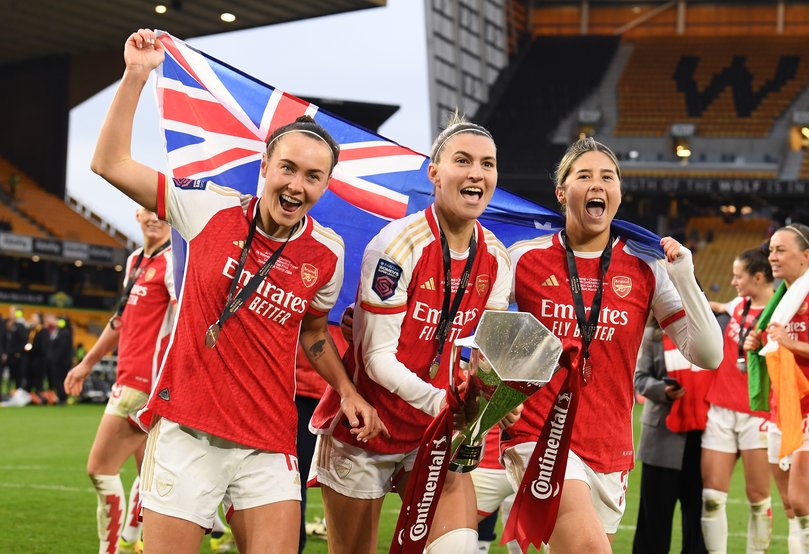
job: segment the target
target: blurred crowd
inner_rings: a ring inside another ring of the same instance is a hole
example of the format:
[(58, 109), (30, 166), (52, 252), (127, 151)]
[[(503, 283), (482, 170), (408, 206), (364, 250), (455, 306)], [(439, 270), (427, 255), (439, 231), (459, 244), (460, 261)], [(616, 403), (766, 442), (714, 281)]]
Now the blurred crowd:
[(0, 390), (3, 406), (22, 406), (28, 404), (64, 404), (68, 398), (63, 385), (64, 378), (78, 356), (82, 355), (84, 349), (81, 344), (74, 348), (72, 326), (69, 318), (48, 314), (35, 313), (26, 314), (20, 307), (11, 306), (6, 317), (0, 316)]

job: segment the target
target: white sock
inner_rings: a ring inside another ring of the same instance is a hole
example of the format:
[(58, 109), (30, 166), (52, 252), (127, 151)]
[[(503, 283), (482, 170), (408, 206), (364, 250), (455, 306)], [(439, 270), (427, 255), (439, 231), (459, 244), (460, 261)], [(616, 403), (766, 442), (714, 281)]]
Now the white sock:
[(137, 475), (130, 490), (126, 520), (125, 518), (124, 525), (120, 538), (129, 543), (134, 543), (140, 539), (141, 527), (141, 523), (139, 520), (139, 478)]
[(801, 554), (809, 554), (809, 515), (803, 515), (801, 516), (795, 516), (798, 522), (800, 537)]
[(125, 505), (123, 485), (119, 475), (89, 475), (97, 494), (97, 527), (99, 542), (99, 554), (115, 554), (123, 523)]
[(801, 538), (801, 531), (799, 522), (797, 517), (788, 518), (788, 554), (802, 554), (802, 550), (800, 542)]
[(772, 521), (771, 498), (767, 498), (757, 503), (749, 503), (749, 511), (747, 541), (747, 550), (748, 554), (763, 554), (769, 548), (772, 530)]
[[(215, 513), (215, 518), (212, 527), (212, 536), (220, 536), (227, 531), (228, 528), (227, 525), (222, 518), (219, 511), (218, 507)], [(218, 535), (213, 535), (215, 533)]]
[[(500, 506), (500, 515), (504, 528), (509, 515), (516, 495), (512, 494), (503, 500)], [(510, 554), (523, 554), (519, 544), (515, 539), (505, 544), (509, 553)]]
[(726, 509), (727, 493), (712, 489), (703, 489), (702, 494), (703, 503), (701, 520), (701, 524), (705, 545), (710, 554), (725, 554), (727, 550), (727, 522)]

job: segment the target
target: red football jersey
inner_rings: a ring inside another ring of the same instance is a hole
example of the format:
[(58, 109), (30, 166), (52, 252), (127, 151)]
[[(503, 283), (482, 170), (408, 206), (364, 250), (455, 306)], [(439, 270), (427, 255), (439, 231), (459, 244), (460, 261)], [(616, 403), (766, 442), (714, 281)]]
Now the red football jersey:
[[(471, 335), (485, 309), (507, 309), (511, 280), (508, 252), (493, 235), (477, 223), (475, 228), (476, 254), (462, 302), (452, 323), (436, 377), (430, 378), (429, 369), (437, 353), (436, 333), (444, 296), (443, 254), (433, 207), (388, 224), (370, 243), (363, 256), (359, 297), (354, 315), (354, 334), (355, 354), (349, 371), (354, 372), (357, 389), (376, 409), (392, 435), (389, 439), (381, 436), (359, 445), (345, 426), (337, 425), (333, 435), (340, 440), (380, 453), (403, 453), (417, 448), (424, 432), (434, 417), (449, 385), (449, 360), (452, 340)], [(451, 290), (455, 295), (468, 257), (467, 253), (452, 253), (451, 270), (452, 277)]]
[(214, 349), (205, 346), (207, 328), (218, 319), (224, 307), (232, 279), (239, 278), (236, 294), (288, 237), (270, 237), (257, 228), (244, 269), (238, 277), (236, 270), (252, 219), (257, 215), (258, 199), (209, 182), (179, 179), (169, 182), (161, 175), (158, 198), (158, 215), (169, 222), (187, 240), (186, 265), (174, 332), (157, 382), (147, 408), (176, 422), (253, 448), (294, 455), (296, 451), (295, 362), (301, 321), (307, 312), (324, 316), (334, 304), (342, 283), (344, 250), (342, 239), (307, 216), (291, 238), (268, 276), (235, 314), (226, 321)]
[[(155, 256), (144, 256), (136, 273), (136, 280), (133, 286), (121, 319), (121, 330), (118, 343), (117, 383), (148, 393), (150, 392), (166, 347), (173, 323), (175, 299), (171, 248), (167, 248)], [(138, 248), (129, 257), (126, 264), (127, 271), (124, 286), (126, 288), (133, 276), (134, 265), (143, 248)]]
[[(571, 449), (596, 471), (606, 473), (627, 470), (633, 466), (632, 410), (634, 398), (633, 377), (636, 360), (648, 316), (651, 311), (664, 328), (673, 321), (685, 315), (680, 298), (668, 276), (663, 261), (650, 256), (637, 244), (619, 237), (613, 241), (611, 262), (603, 283), (603, 296), (597, 331), (589, 349), (592, 365), (592, 377), (581, 392), (571, 440)], [(563, 347), (575, 361), (582, 346), (569, 280), (565, 248), (558, 233), (516, 243), (510, 248), (515, 279), (514, 295), (519, 309), (530, 312), (563, 341)], [(507, 448), (523, 442), (536, 442), (551, 406), (567, 377), (567, 371), (561, 368), (551, 381), (525, 403), (521, 418), (504, 439), (501, 448)], [(583, 300), (588, 313), (599, 281), (601, 252), (576, 253), (577, 268), (581, 284)]]
[[(725, 329), (722, 361), (716, 372), (715, 378), (707, 396), (708, 402), (715, 405), (739, 412), (751, 414), (769, 419), (769, 413), (765, 411), (751, 411), (749, 398), (747, 373), (740, 372), (738, 365), (740, 324), (746, 298), (738, 297), (727, 306), (731, 317)], [(764, 307), (750, 307), (744, 323), (745, 333), (755, 326), (757, 319)]]

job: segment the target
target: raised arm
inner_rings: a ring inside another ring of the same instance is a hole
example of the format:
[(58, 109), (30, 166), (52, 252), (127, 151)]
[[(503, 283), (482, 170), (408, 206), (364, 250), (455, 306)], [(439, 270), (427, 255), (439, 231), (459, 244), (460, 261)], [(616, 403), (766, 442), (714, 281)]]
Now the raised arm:
[(145, 85), (152, 70), (160, 65), (164, 58), (164, 49), (152, 30), (141, 29), (128, 37), (125, 44), (124, 57), (126, 68), (118, 89), (108, 111), (101, 129), (91, 164), (91, 169), (140, 205), (152, 211), (157, 209), (157, 171), (132, 159), (131, 154), (131, 141), (134, 117), (141, 92)]
[(689, 361), (705, 369), (714, 369), (718, 367), (723, 357), (723, 335), (707, 299), (697, 283), (690, 251), (669, 236), (660, 241), (666, 256), (668, 273), (681, 300), (686, 317), (678, 319), (665, 328), (666, 332), (674, 341), (678, 348)]

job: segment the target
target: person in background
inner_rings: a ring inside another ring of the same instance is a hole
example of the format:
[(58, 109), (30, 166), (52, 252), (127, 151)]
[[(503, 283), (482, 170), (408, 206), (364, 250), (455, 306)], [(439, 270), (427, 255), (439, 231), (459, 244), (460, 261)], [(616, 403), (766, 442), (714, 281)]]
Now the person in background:
[(702, 500), (702, 531), (708, 551), (712, 553), (724, 553), (727, 549), (728, 524), (726, 512), (726, 503), (732, 475), (737, 460), (741, 458), (744, 468), (744, 477), (749, 508), (747, 532), (747, 554), (761, 554), (769, 548), (772, 524), (772, 514), (770, 494), (770, 473), (767, 466), (767, 433), (769, 412), (750, 410), (746, 357), (743, 347), (745, 338), (754, 328), (761, 313), (773, 295), (773, 274), (765, 252), (759, 248), (744, 251), (733, 261), (731, 282), (738, 292), (738, 297), (727, 304), (711, 303), (713, 311), (730, 315), (724, 338), (724, 356), (707, 397), (710, 404), (707, 426), (702, 438), (701, 470), (703, 483)]
[(702, 554), (706, 552), (700, 525), (702, 482), (700, 474), (700, 439), (703, 431), (673, 432), (665, 425), (673, 402), (692, 392), (675, 382), (663, 380), (668, 378), (662, 331), (656, 321), (646, 327), (637, 362), (634, 381), (636, 391), (645, 398), (641, 419), (642, 427), (637, 457), (642, 463), (639, 509), (633, 544), (633, 554), (664, 554), (669, 552), (672, 533), (672, 520), (676, 504), (679, 500), (682, 522), (682, 554)]
[(65, 377), (64, 387), (69, 394), (77, 396), (81, 393), (84, 382), (101, 359), (114, 350), (118, 350), (116, 379), (87, 460), (87, 472), (96, 491), (98, 507), (96, 513), (100, 554), (117, 548), (120, 554), (133, 552), (140, 537), (140, 526), (135, 508), (139, 496), (138, 479), (132, 486), (129, 497), (129, 509), (125, 512), (126, 500), (119, 470), (131, 455), (140, 471), (147, 435), (132, 421), (137, 412), (145, 405), (167, 345), (174, 319), (176, 301), (169, 226), (157, 218), (155, 213), (140, 207), (135, 214), (143, 236), (143, 246), (131, 253), (125, 265), (124, 291), (118, 306), (96, 343)]
[[(765, 309), (765, 313), (774, 308), (771, 319), (761, 318), (756, 330), (749, 332), (743, 344), (744, 350), (758, 352), (768, 341), (776, 341), (779, 346), (775, 357), (767, 355), (765, 371), (778, 377), (772, 380), (771, 417), (768, 427), (768, 460), (789, 520), (789, 542), (790, 554), (809, 554), (809, 322), (807, 318), (809, 300), (809, 226), (797, 222), (775, 230), (770, 239), (768, 259), (775, 279), (784, 279), (782, 284)], [(784, 457), (781, 448), (784, 436), (792, 437), (794, 450)], [(775, 312), (783, 308), (785, 314), (795, 314), (779, 322), (775, 317)], [(763, 389), (754, 382), (752, 371), (749, 380), (750, 391)], [(758, 329), (761, 325), (765, 325), (765, 332)]]

